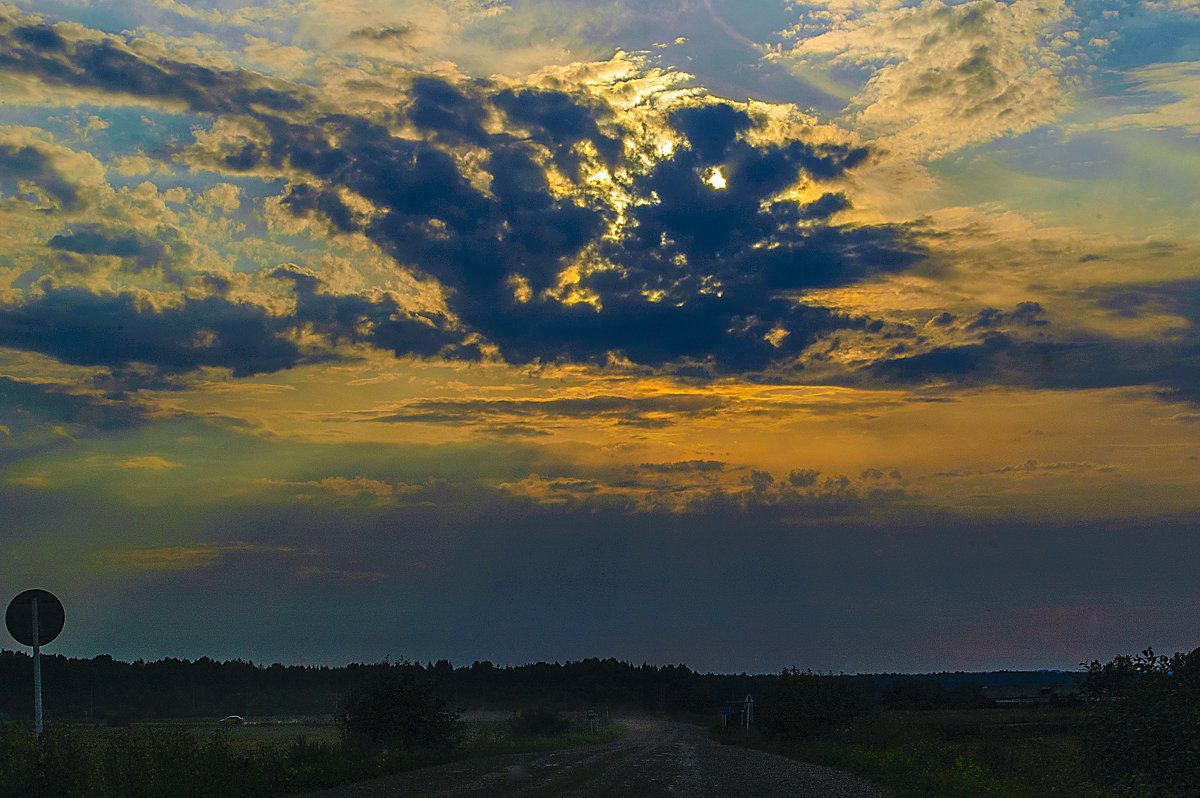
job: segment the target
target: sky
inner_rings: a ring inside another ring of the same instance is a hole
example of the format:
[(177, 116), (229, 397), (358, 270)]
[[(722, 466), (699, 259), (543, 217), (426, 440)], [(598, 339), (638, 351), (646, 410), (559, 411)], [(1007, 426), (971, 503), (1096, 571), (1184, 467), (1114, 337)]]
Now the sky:
[(755, 0), (3, 0), (0, 4), (0, 589), (51, 589), (66, 605), (66, 627), (47, 652), (150, 660), (168, 656), (320, 664), (399, 658), (506, 664), (604, 657), (724, 672), (772, 672), (788, 666), (838, 672), (1069, 668), (1150, 647), (1167, 654), (1200, 644), (1200, 329), (1200, 2), (1097, 0)]

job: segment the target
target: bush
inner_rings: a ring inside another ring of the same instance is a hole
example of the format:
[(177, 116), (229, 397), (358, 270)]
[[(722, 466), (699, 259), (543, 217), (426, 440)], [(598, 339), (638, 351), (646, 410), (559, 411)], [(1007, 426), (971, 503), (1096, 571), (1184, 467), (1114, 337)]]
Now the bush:
[(435, 748), (450, 745), (457, 739), (461, 725), (457, 713), (448, 710), (448, 701), (437, 693), (422, 669), (407, 662), (391, 663), (386, 659), (375, 667), (363, 686), (348, 693), (343, 699), (336, 719), (346, 739), (365, 739), (376, 745), (395, 745), (404, 748)]
[(784, 670), (776, 679), (772, 692), (766, 697), (760, 710), (762, 728), (770, 736), (782, 739), (800, 739), (836, 727), (868, 709), (871, 704), (870, 696), (862, 686), (847, 678), (793, 670)]
[(1150, 648), (1138, 655), (1118, 657), (1103, 665), (1095, 661), (1086, 666), (1085, 689), (1096, 702), (1098, 723), (1089, 743), (1096, 768), (1106, 774), (1111, 782), (1124, 789), (1144, 792), (1147, 786), (1161, 787), (1178, 796), (1200, 796), (1200, 648), (1188, 654), (1178, 653), (1172, 657), (1156, 656)]
[(514, 737), (556, 736), (567, 733), (570, 729), (571, 723), (569, 719), (558, 712), (548, 708), (539, 708), (521, 711), (509, 721), (510, 734)]

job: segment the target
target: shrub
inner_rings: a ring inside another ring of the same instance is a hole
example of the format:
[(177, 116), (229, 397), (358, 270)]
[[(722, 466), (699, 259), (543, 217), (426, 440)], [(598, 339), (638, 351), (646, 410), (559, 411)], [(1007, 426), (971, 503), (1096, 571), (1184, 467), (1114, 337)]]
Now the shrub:
[(1188, 654), (1178, 653), (1172, 657), (1156, 656), (1150, 648), (1138, 655), (1119, 657), (1103, 665), (1095, 661), (1086, 666), (1085, 689), (1096, 701), (1098, 722), (1096, 732), (1090, 739), (1091, 753), (1097, 768), (1118, 786), (1131, 790), (1144, 790), (1148, 783), (1182, 796), (1200, 795), (1200, 648)]
[(421, 668), (404, 661), (393, 663), (386, 659), (373, 669), (365, 684), (344, 696), (336, 718), (345, 739), (368, 739), (372, 744), (395, 745), (405, 748), (435, 748), (453, 744), (461, 727), (457, 712), (448, 710), (448, 701), (437, 693)]
[(514, 737), (555, 736), (569, 732), (571, 725), (570, 720), (558, 712), (548, 708), (539, 708), (521, 711), (509, 721), (510, 734)]

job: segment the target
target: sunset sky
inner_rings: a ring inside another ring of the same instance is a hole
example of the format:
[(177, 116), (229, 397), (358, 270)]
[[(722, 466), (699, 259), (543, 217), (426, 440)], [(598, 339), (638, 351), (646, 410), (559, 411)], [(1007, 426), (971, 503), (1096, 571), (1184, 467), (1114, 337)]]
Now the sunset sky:
[(508, 664), (598, 656), (719, 671), (894, 671), (1066, 667), (1147, 647), (1169, 654), (1200, 642), (1200, 2), (853, 0), (6, 0), (0, 13), (0, 588), (53, 590), (66, 606), (66, 628), (48, 652), (154, 659), (166, 656), (330, 664), (396, 658)]

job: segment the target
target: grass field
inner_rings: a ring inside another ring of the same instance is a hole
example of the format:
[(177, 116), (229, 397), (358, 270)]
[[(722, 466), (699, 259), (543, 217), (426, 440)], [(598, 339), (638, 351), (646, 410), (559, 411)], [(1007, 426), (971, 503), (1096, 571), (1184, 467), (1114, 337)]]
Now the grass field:
[[(767, 740), (754, 732), (713, 733), (723, 742), (759, 748), (794, 758), (858, 773), (906, 798), (1064, 798), (1116, 798), (1121, 794), (1098, 782), (1088, 763), (1086, 737), (1095, 720), (1087, 707), (1038, 707), (1030, 708), (914, 711), (877, 711), (857, 717), (837, 729), (801, 740), (785, 741)], [(1144, 798), (1162, 794), (1146, 790)]]
[(514, 736), (504, 718), (466, 720), (455, 743), (435, 749), (390, 749), (357, 741), (342, 741), (339, 728), (329, 719), (259, 719), (236, 725), (190, 719), (137, 723), (117, 728), (92, 725), (48, 725), (39, 751), (29, 727), (0, 726), (0, 798), (80, 798), (101, 795), (111, 798), (244, 798), (286, 795), (458, 759), (497, 754), (555, 750), (617, 739), (623, 732), (616, 724), (606, 724), (594, 735), (576, 718), (554, 733)]
[[(252, 749), (256, 747), (287, 744), (299, 737), (314, 741), (333, 744), (340, 741), (339, 729), (332, 718), (322, 719), (307, 718), (251, 719), (241, 724), (224, 724), (215, 719), (180, 719), (131, 724), (129, 728), (138, 731), (164, 730), (168, 729), (188, 732), (202, 741), (218, 733), (223, 734), (232, 746), (238, 749)], [(97, 726), (89, 729), (87, 733), (103, 736), (118, 731), (109, 727)], [(75, 727), (82, 731), (88, 727)]]

